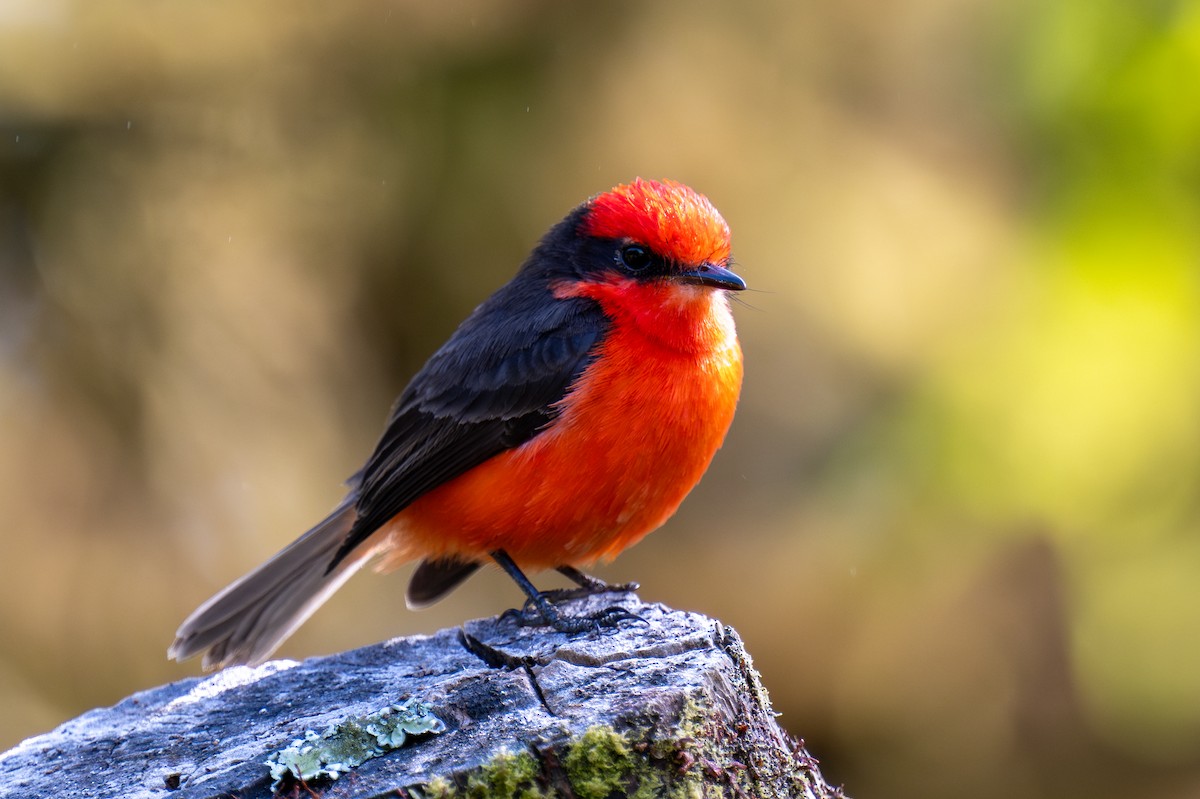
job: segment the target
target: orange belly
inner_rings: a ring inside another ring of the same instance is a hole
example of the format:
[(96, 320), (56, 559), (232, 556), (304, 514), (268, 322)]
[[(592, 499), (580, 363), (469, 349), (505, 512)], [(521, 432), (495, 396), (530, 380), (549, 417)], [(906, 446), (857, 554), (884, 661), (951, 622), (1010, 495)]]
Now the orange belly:
[(495, 549), (506, 550), (521, 566), (536, 569), (564, 565), (583, 565), (615, 555), (664, 523), (700, 479), (724, 437), (732, 419), (742, 380), (742, 354), (733, 334), (701, 352), (669, 349), (629, 325), (613, 328), (598, 355), (560, 404), (560, 413), (549, 428), (521, 446), (497, 456), (419, 498), (384, 527), (385, 569), (418, 557), (457, 555), (479, 560)]

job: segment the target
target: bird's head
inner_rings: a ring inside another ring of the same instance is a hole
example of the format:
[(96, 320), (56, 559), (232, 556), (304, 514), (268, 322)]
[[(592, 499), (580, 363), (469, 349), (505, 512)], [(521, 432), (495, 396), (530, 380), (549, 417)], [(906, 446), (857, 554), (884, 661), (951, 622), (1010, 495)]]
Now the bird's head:
[(728, 318), (726, 292), (744, 290), (747, 284), (731, 270), (730, 231), (724, 219), (706, 197), (679, 182), (637, 179), (589, 199), (547, 235), (533, 260), (557, 297), (588, 297), (600, 303), (612, 318), (636, 318), (638, 325), (667, 333), (673, 328), (685, 330), (715, 315)]
[(658, 282), (666, 281), (726, 290), (743, 290), (745, 282), (730, 270), (730, 234), (728, 225), (708, 199), (685, 185), (672, 181), (643, 180), (639, 178), (595, 197), (586, 204), (578, 232), (594, 241), (598, 249), (608, 257), (593, 265), (612, 277)]

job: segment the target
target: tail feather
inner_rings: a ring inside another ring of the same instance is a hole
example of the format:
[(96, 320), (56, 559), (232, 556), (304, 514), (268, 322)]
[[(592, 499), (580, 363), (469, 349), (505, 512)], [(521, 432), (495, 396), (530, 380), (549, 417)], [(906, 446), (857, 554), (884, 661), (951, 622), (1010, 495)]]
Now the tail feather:
[(252, 665), (263, 661), (337, 589), (374, 554), (370, 547), (362, 546), (327, 572), (355, 519), (353, 491), (329, 516), (259, 567), (231, 584), (202, 605), (182, 623), (167, 656), (181, 661), (204, 652), (203, 664), (206, 669), (236, 664)]

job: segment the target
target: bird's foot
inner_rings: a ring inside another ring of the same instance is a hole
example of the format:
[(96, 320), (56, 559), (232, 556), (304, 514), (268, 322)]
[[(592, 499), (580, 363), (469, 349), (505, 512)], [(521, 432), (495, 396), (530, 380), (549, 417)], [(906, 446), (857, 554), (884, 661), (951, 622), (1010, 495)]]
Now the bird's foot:
[[(540, 593), (550, 602), (554, 604), (604, 593), (629, 593), (637, 591), (641, 586), (635, 582), (620, 584), (611, 584), (597, 580), (598, 586), (582, 586), (574, 588), (564, 588), (544, 590)], [(526, 604), (527, 608), (532, 603), (527, 600)]]
[(539, 592), (505, 551), (496, 549), (490, 553), (493, 559), (511, 576), (528, 598), (522, 609), (506, 611), (500, 618), (515, 617), (521, 626), (549, 626), (560, 632), (568, 634), (619, 627), (620, 621), (638, 621), (650, 625), (646, 620), (618, 606), (611, 606), (599, 612), (584, 616), (565, 616), (551, 602), (608, 592), (623, 593), (637, 590), (638, 584), (611, 585), (597, 578), (592, 577), (571, 566), (558, 566), (557, 570), (580, 587), (557, 592)]
[(649, 626), (649, 622), (641, 617), (619, 606), (612, 606), (591, 614), (576, 616), (565, 615), (553, 605), (547, 595), (554, 592), (546, 592), (527, 601), (521, 610), (511, 609), (502, 614), (502, 618), (514, 617), (520, 626), (548, 626), (559, 632), (566, 634), (575, 634), (585, 632), (600, 632), (606, 629), (618, 629), (622, 621), (640, 622)]
[(635, 592), (640, 589), (640, 584), (633, 582), (611, 584), (603, 580), (587, 574), (571, 566), (559, 566), (556, 570), (578, 585), (573, 589), (554, 589), (540, 593), (550, 601), (555, 602), (584, 597), (602, 593), (628, 593)]

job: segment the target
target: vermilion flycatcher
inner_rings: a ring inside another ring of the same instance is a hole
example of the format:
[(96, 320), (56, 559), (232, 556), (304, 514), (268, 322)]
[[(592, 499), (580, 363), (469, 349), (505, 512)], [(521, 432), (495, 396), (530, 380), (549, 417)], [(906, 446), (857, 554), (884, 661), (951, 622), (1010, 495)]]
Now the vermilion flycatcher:
[(204, 652), (204, 667), (261, 662), (357, 569), (378, 555), (380, 571), (419, 559), (407, 589), (407, 604), (417, 608), (439, 600), (491, 558), (516, 580), (546, 622), (563, 631), (579, 631), (595, 625), (597, 620), (562, 616), (520, 570), (555, 568), (588, 590), (609, 588), (575, 568), (613, 557), (665, 522), (701, 477), (731, 424), (742, 381), (742, 356), (726, 294), (746, 287), (730, 269), (729, 227), (705, 197), (678, 182), (637, 179), (581, 204), (547, 233), (513, 279), (480, 305), (419, 371), (397, 401), (374, 453), (349, 483), (350, 493), (330, 515), (278, 554), (204, 603), (180, 627), (168, 655), (180, 660)]

